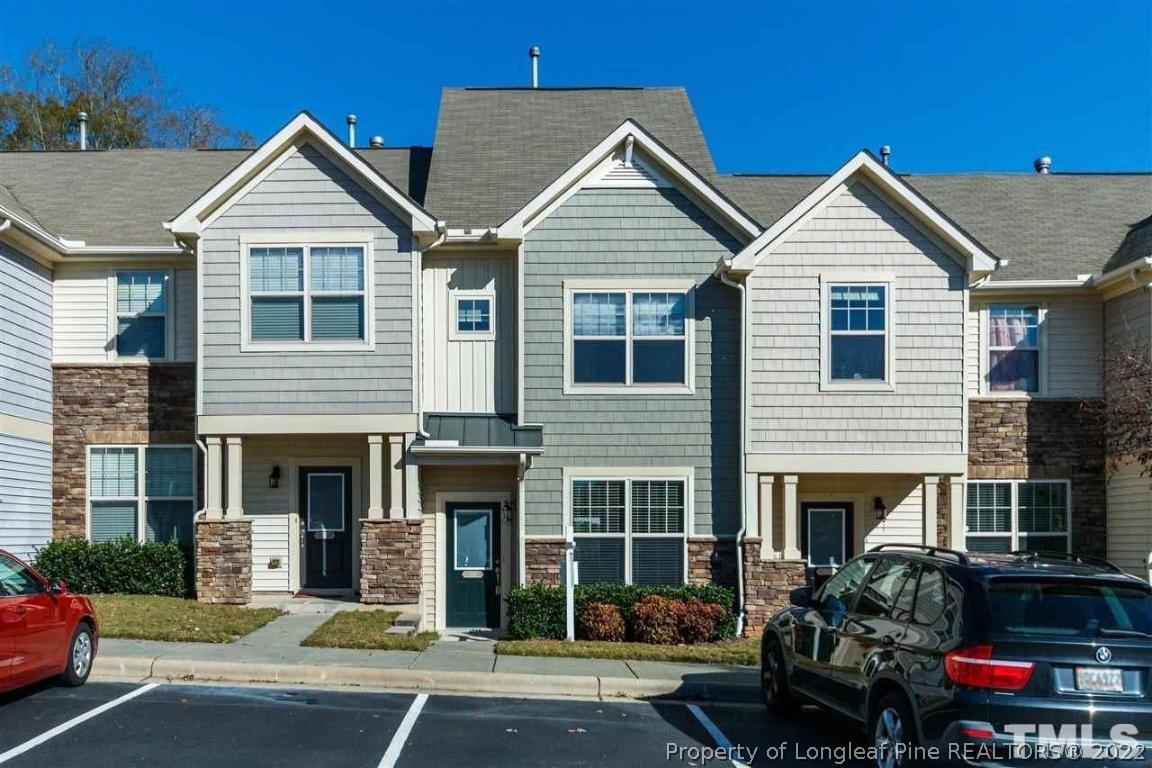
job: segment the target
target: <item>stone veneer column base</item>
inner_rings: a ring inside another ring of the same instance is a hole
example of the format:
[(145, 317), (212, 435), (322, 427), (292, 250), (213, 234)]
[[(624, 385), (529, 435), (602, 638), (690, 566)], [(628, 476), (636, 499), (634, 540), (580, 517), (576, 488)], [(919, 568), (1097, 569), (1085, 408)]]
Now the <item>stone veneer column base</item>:
[(695, 585), (717, 584), (735, 590), (737, 569), (735, 540), (719, 540), (712, 538), (693, 538), (688, 540), (688, 583)]
[(252, 526), (249, 520), (201, 520), (196, 525), (196, 592), (198, 601), (204, 603), (231, 604), (248, 604), (251, 600), (252, 576)]
[(422, 521), (418, 519), (361, 519), (360, 524), (360, 542), (361, 576), (360, 584), (361, 602), (373, 604), (412, 604), (420, 602), (422, 557), (421, 544)]
[(760, 560), (761, 540), (757, 538), (745, 538), (743, 546), (745, 621), (745, 636), (759, 637), (767, 620), (779, 610), (789, 605), (789, 594), (791, 590), (806, 585), (806, 567), (804, 561), (780, 560)]
[(525, 541), (524, 549), (525, 553), (525, 581), (526, 585), (540, 584), (554, 586), (560, 584), (560, 572), (564, 559), (564, 551), (565, 543), (562, 539), (534, 540), (529, 539)]

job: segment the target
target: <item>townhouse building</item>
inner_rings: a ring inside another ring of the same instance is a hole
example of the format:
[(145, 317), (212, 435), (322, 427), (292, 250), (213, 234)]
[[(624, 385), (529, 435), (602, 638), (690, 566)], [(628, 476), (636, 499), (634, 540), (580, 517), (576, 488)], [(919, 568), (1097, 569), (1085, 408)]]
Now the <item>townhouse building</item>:
[(509, 585), (557, 582), (569, 533), (584, 582), (721, 583), (734, 587), (753, 630), (809, 572), (884, 542), (940, 544), (973, 551), (1047, 550), (1106, 556), (1143, 575), (1152, 546), (1152, 483), (1133, 462), (1107, 462), (1098, 403), (1118, 387), (1106, 363), (1108, 349), (1152, 350), (1152, 174), (900, 174), (865, 150), (828, 176), (720, 174), (684, 90), (676, 88), (445, 89), (432, 147), (354, 147), (303, 111), (254, 150), (0, 153), (0, 546), (25, 555), (52, 537), (179, 539), (195, 550), (198, 599), (243, 604), (256, 592), (354, 594), (366, 602), (410, 606), (426, 627), (501, 626)]

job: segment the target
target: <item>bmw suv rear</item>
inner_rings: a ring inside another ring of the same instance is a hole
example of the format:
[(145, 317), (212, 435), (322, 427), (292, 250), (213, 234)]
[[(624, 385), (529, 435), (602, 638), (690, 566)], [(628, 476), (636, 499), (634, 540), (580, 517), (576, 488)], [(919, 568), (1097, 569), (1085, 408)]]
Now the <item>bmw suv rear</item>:
[(815, 593), (805, 588), (793, 591), (792, 606), (776, 615), (765, 628), (762, 643), (762, 680), (765, 703), (773, 713), (783, 714), (800, 699), (828, 707), (860, 722), (882, 766), (902, 765), (919, 759), (994, 766), (1023, 764), (1128, 765), (1152, 764), (1152, 593), (1148, 584), (1099, 559), (1049, 554), (973, 555), (932, 547), (884, 545), (849, 562)]

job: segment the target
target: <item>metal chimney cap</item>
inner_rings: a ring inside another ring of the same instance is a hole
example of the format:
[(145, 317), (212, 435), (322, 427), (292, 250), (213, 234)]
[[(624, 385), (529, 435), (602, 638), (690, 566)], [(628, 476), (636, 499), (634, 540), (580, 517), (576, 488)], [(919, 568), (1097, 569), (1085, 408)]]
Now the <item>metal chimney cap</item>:
[(529, 56), (534, 58), (540, 56), (540, 50), (539, 46), (531, 46), (529, 50)]
[(1043, 156), (1034, 160), (1034, 165), (1035, 171), (1039, 174), (1049, 174), (1052, 163), (1052, 158), (1049, 156)]
[(88, 119), (88, 113), (84, 111), (80, 111), (78, 115), (78, 119), (81, 121), (87, 121)]
[(348, 114), (346, 120), (348, 124), (356, 124), (357, 118), (355, 114)]
[(384, 137), (379, 135), (375, 135), (369, 138), (369, 143), (370, 147), (375, 148), (383, 148), (385, 145)]

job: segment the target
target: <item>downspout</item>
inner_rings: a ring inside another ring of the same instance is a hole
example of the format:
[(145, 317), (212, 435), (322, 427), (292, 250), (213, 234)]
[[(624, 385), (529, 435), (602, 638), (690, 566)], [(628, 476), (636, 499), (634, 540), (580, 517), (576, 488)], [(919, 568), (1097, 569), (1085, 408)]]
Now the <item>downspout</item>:
[(12, 222), (11, 219), (5, 219), (0, 225), (0, 232), (4, 231), (11, 227)]
[(417, 434), (424, 439), (431, 437), (424, 428), (424, 404), (422, 392), (424, 367), (423, 332), (423, 254), (447, 241), (447, 222), (437, 220), (436, 224), (437, 238), (423, 249), (417, 248), (415, 260), (414, 302), (416, 306), (415, 317), (414, 339), (417, 347), (416, 352), (417, 370), (414, 377), (413, 397), (417, 405)]
[(739, 347), (741, 374), (740, 379), (740, 403), (739, 475), (738, 480), (740, 499), (740, 527), (736, 535), (737, 581), (736, 580), (738, 612), (736, 622), (736, 635), (742, 637), (746, 618), (744, 591), (743, 543), (747, 526), (747, 485), (745, 475), (745, 434), (747, 427), (747, 375), (746, 356), (747, 295), (745, 285), (731, 280), (725, 272), (728, 262), (723, 262), (715, 274), (722, 283), (737, 290), (740, 295), (741, 314), (740, 321), (740, 343)]

